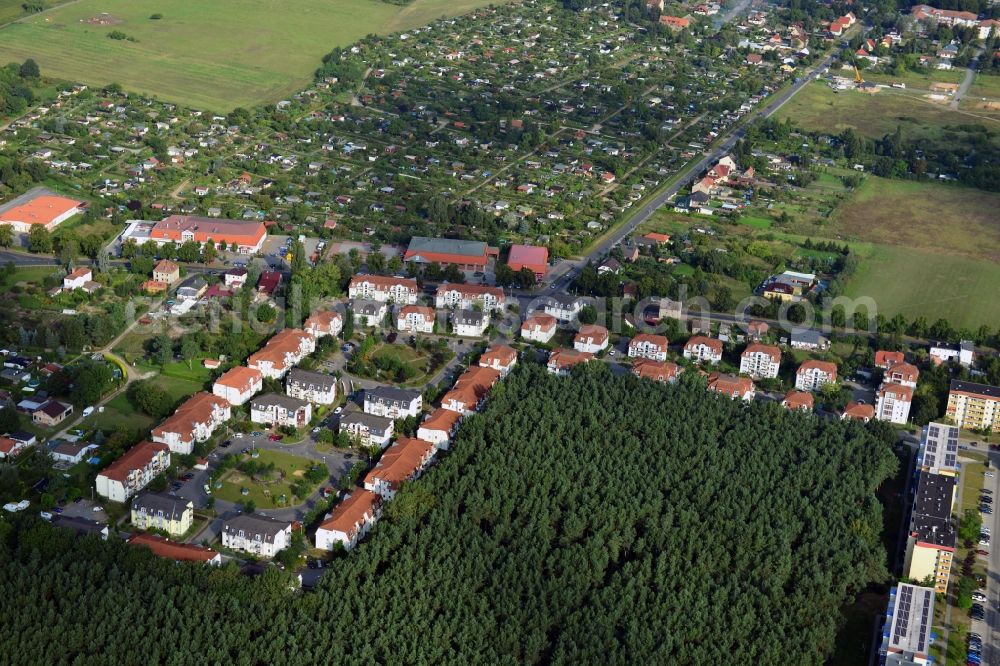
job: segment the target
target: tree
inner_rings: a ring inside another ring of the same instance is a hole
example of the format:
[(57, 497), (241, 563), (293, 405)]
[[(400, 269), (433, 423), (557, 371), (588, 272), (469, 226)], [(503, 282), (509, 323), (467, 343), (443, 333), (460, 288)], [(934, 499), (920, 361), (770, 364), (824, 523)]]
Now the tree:
[(0, 227), (0, 247), (9, 248), (13, 243), (14, 235), (12, 226), (9, 224), (2, 224)]
[(127, 394), (129, 401), (143, 412), (155, 418), (164, 418), (172, 412), (174, 400), (164, 389), (159, 386), (155, 380), (141, 380), (130, 385)]
[(48, 253), (52, 252), (53, 246), (53, 241), (50, 232), (44, 226), (38, 225), (33, 225), (29, 232), (28, 237), (29, 248), (32, 253)]
[(959, 527), (959, 535), (962, 540), (973, 542), (978, 540), (982, 525), (982, 518), (978, 511), (971, 509), (966, 509), (960, 520)]
[(180, 353), (183, 359), (187, 361), (190, 369), (192, 366), (192, 362), (201, 352), (201, 346), (195, 337), (191, 336), (185, 336), (181, 342)]
[(202, 248), (202, 261), (207, 264), (213, 263), (218, 257), (218, 252), (213, 241), (207, 241)]
[(173, 342), (168, 336), (161, 334), (153, 339), (151, 345), (155, 360), (161, 367), (167, 365), (173, 358)]
[(31, 79), (38, 79), (40, 76), (40, 70), (38, 64), (33, 59), (29, 58), (22, 63), (19, 69), (19, 73), (22, 78)]

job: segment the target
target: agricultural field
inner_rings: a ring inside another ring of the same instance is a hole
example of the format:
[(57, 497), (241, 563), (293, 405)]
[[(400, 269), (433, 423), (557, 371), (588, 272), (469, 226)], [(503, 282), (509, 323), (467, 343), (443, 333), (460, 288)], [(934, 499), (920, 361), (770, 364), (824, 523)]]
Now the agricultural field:
[(929, 322), (943, 317), (956, 327), (976, 328), (984, 323), (992, 327), (1000, 326), (1000, 301), (995, 296), (997, 286), (1000, 282), (1000, 263), (925, 250), (889, 245), (875, 245), (863, 256), (859, 267), (845, 289), (846, 295), (853, 298), (866, 296), (875, 299), (879, 313), (889, 317), (899, 314), (911, 320), (923, 315)]
[(920, 92), (884, 89), (879, 93), (870, 95), (850, 90), (837, 92), (822, 82), (813, 82), (783, 106), (777, 115), (782, 119), (788, 118), (804, 130), (837, 133), (849, 128), (871, 138), (880, 138), (900, 127), (905, 135), (933, 135), (941, 126), (968, 122), (973, 116), (950, 110), (946, 105), (929, 101)]
[[(36, 59), (45, 74), (99, 86), (115, 82), (132, 91), (199, 108), (221, 112), (266, 101), (274, 101), (305, 87), (325, 54), (371, 33), (386, 33), (414, 28), (443, 15), (456, 15), (489, 3), (482, 0), (416, 0), (405, 8), (376, 0), (304, 0), (293, 5), (262, 0), (224, 0), (208, 3), (192, 3), (185, 0), (101, 0), (84, 0), (29, 17), (0, 29), (0, 62)], [(111, 31), (123, 33), (128, 39), (109, 39)], [(9, 0), (0, 0), (0, 19)], [(288, 48), (289, 40), (294, 39), (295, 49)]]

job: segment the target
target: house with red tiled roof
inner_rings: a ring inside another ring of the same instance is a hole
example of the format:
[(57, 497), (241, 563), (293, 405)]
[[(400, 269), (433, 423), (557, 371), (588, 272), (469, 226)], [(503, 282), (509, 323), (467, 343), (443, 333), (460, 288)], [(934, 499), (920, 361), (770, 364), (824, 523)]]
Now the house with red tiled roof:
[(547, 362), (547, 368), (548, 372), (562, 376), (568, 376), (575, 366), (588, 362), (594, 358), (594, 354), (587, 352), (583, 352), (573, 349), (560, 348), (555, 350), (551, 353)]
[(315, 539), (315, 547), (322, 550), (333, 550), (338, 543), (346, 550), (351, 550), (375, 524), (381, 515), (382, 497), (377, 493), (364, 489), (359, 489), (354, 491), (339, 503), (324, 519), (316, 530)]
[(224, 398), (205, 392), (199, 392), (187, 399), (173, 414), (152, 430), (151, 437), (153, 441), (168, 445), (172, 453), (183, 454), (191, 454), (196, 442), (206, 441), (216, 429), (231, 417), (230, 403)]
[(540, 312), (529, 315), (522, 324), (520, 330), (521, 338), (524, 340), (548, 343), (556, 333), (558, 322), (554, 316)]
[(180, 245), (191, 240), (200, 244), (212, 242), (218, 245), (224, 242), (232, 249), (242, 254), (255, 254), (260, 251), (267, 237), (266, 227), (264, 223), (258, 222), (183, 215), (174, 215), (155, 223), (148, 231), (148, 239), (160, 245), (171, 242)]
[(597, 325), (590, 324), (582, 326), (574, 338), (574, 349), (581, 352), (585, 352), (595, 354), (607, 349), (609, 341), (609, 332), (605, 327)]
[(243, 405), (256, 394), (262, 390), (263, 384), (263, 375), (259, 370), (242, 366), (236, 366), (226, 372), (213, 383), (213, 394), (228, 401), (230, 405)]
[(510, 249), (507, 264), (512, 270), (516, 272), (526, 268), (534, 273), (537, 280), (543, 279), (547, 271), (548, 265), (548, 249), (543, 246), (536, 246), (517, 244), (513, 244)]
[(752, 401), (755, 395), (755, 388), (753, 383), (749, 378), (716, 372), (711, 372), (708, 377), (708, 389), (734, 399), (740, 399), (746, 401)]
[(403, 483), (417, 477), (429, 466), (437, 450), (433, 443), (415, 438), (403, 437), (385, 451), (376, 466), (369, 472), (364, 481), (364, 488), (380, 495), (385, 499), (392, 499)]
[(306, 319), (303, 325), (303, 330), (317, 339), (327, 336), (337, 336), (341, 332), (343, 325), (343, 317), (337, 310), (325, 310), (316, 312)]
[(883, 383), (893, 383), (912, 388), (916, 388), (918, 377), (919, 379), (919, 371), (914, 365), (904, 362), (895, 362), (883, 373)]
[(500, 372), (501, 377), (505, 377), (515, 365), (517, 361), (517, 352), (510, 346), (499, 343), (495, 343), (480, 356), (478, 364), (483, 367), (490, 368)]
[(837, 382), (837, 367), (835, 363), (819, 360), (811, 359), (803, 362), (796, 372), (796, 388), (803, 391), (813, 391), (820, 390), (822, 386), (829, 383), (831, 384)]
[(797, 410), (802, 411), (812, 411), (814, 406), (814, 398), (812, 393), (798, 390), (790, 390), (785, 394), (781, 404), (786, 408), (793, 411)]
[(754, 342), (748, 345), (741, 355), (740, 373), (745, 374), (755, 379), (776, 378), (779, 371), (781, 356), (781, 351), (778, 347)]
[(768, 334), (770, 327), (768, 323), (757, 320), (752, 320), (747, 326), (747, 334), (750, 339), (755, 341), (759, 341)]
[(175, 542), (156, 534), (138, 533), (130, 537), (127, 542), (129, 545), (149, 548), (156, 556), (178, 562), (189, 562), (200, 563), (219, 566), (222, 562), (221, 554), (213, 549), (193, 544)]
[(714, 364), (718, 363), (722, 360), (723, 344), (721, 340), (716, 339), (701, 335), (695, 335), (688, 339), (683, 348), (683, 354), (684, 358)]
[(269, 340), (263, 348), (249, 357), (247, 363), (248, 367), (259, 370), (265, 378), (280, 379), (294, 366), (306, 356), (315, 351), (315, 338), (301, 329), (283, 329)]
[(665, 361), (667, 356), (668, 346), (668, 340), (665, 336), (645, 333), (639, 333), (630, 340), (628, 348), (628, 356), (632, 358), (638, 358), (647, 359), (655, 361)]
[(124, 455), (99, 473), (96, 478), (96, 490), (98, 494), (115, 502), (123, 502), (146, 486), (154, 477), (165, 471), (170, 465), (170, 448), (166, 444), (144, 441), (127, 450)]
[(866, 423), (875, 417), (875, 408), (871, 405), (854, 401), (852, 401), (847, 404), (844, 411), (841, 415), (841, 420), (846, 420), (850, 419), (862, 421)]
[(91, 269), (87, 267), (77, 267), (63, 278), (63, 284), (62, 288), (65, 290), (73, 290), (83, 288), (89, 282), (93, 281), (93, 274)]
[(397, 312), (396, 325), (398, 330), (402, 332), (413, 333), (433, 333), (436, 317), (436, 313), (434, 309), (428, 306), (410, 305), (406, 305)]
[(450, 449), (450, 442), (463, 416), (462, 412), (441, 407), (434, 410), (420, 425), (417, 432), (417, 438), (434, 443), (438, 449)]
[(501, 372), (490, 367), (472, 366), (457, 379), (453, 388), (444, 395), (441, 400), (441, 407), (467, 415), (474, 413), (479, 408), (491, 389), (501, 377)]
[(662, 15), (658, 18), (660, 24), (669, 28), (675, 32), (681, 30), (688, 28), (690, 24), (690, 20), (686, 18), (666, 15)]
[(174, 262), (164, 259), (157, 263), (153, 270), (152, 275), (152, 280), (163, 282), (169, 285), (178, 280), (180, 276), (179, 267)]
[(894, 364), (899, 363), (903, 363), (905, 360), (905, 354), (900, 351), (894, 351), (878, 350), (875, 355), (875, 359), (874, 363), (876, 367), (886, 370)]
[(25, 449), (30, 448), (30, 444), (22, 440), (16, 440), (6, 436), (0, 436), (0, 459), (8, 460), (15, 457)]
[(349, 287), (349, 298), (354, 299), (361, 299), (386, 303), (390, 302), (398, 304), (415, 304), (419, 294), (419, 288), (415, 279), (373, 275), (356, 275), (351, 280)]
[(671, 382), (675, 381), (682, 370), (677, 364), (671, 362), (651, 360), (644, 358), (640, 358), (632, 364), (632, 371), (637, 377), (649, 379), (662, 382)]
[(483, 285), (449, 283), (445, 282), (439, 285), (435, 299), (435, 307), (440, 308), (471, 309), (477, 306), (487, 313), (494, 311), (502, 312), (506, 305), (505, 294), (501, 288)]

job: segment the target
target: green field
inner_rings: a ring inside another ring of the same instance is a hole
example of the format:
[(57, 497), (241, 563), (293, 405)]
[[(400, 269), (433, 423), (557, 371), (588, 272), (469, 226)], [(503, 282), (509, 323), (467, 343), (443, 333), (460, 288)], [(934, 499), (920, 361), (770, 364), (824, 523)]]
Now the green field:
[(1000, 194), (964, 187), (927, 182), (891, 180), (868, 176), (852, 197), (838, 208), (832, 217), (830, 227), (823, 235), (835, 234), (847, 239), (940, 251), (1000, 263), (1000, 222), (995, 211), (1000, 210)]
[(850, 127), (860, 133), (873, 138), (880, 138), (900, 127), (906, 136), (936, 134), (943, 125), (966, 123), (975, 119), (972, 115), (949, 109), (946, 105), (932, 102), (925, 97), (926, 93), (906, 90), (887, 90), (871, 95), (851, 90), (836, 92), (825, 83), (814, 82), (804, 88), (781, 108), (777, 115), (781, 119), (789, 118), (804, 130), (838, 133)]
[[(113, 430), (120, 424), (125, 424), (130, 431), (140, 430), (145, 432), (155, 426), (155, 419), (137, 410), (128, 399), (124, 391), (107, 402), (103, 413), (96, 412), (90, 417), (82, 422), (85, 426), (95, 426), (104, 430)], [(191, 381), (172, 377), (160, 376), (155, 379), (158, 386), (162, 387), (176, 402), (202, 389), (202, 384)]]
[[(961, 83), (965, 74), (965, 70), (959, 69), (947, 70), (927, 69), (922, 72), (906, 71), (899, 74), (879, 73), (867, 71), (862, 72), (862, 76), (866, 80), (874, 83), (890, 85), (894, 83), (904, 83), (910, 89), (929, 90), (932, 83), (936, 82), (951, 83)], [(841, 73), (842, 76), (848, 76), (848, 73)], [(853, 79), (853, 71), (849, 74)]]
[[(417, 27), (444, 15), (456, 15), (487, 4), (486, 0), (416, 0), (405, 8), (376, 0), (304, 0), (294, 3), (266, 0), (217, 0), (213, 2), (191, 2), (187, 0), (81, 0), (22, 20), (0, 29), (0, 62), (21, 61), (29, 57), (38, 61), (44, 74), (95, 85), (117, 82), (129, 90), (204, 109), (222, 111), (266, 101), (274, 101), (304, 88), (325, 54), (374, 32), (382, 34)], [(137, 41), (113, 40), (106, 35), (113, 30), (120, 31)], [(161, 20), (150, 20), (152, 14), (162, 14)]]
[(938, 252), (886, 245), (876, 245), (862, 260), (858, 269), (847, 285), (846, 295), (853, 298), (868, 296), (874, 299), (879, 313), (888, 317), (901, 314), (910, 321), (921, 315), (931, 322), (940, 317), (947, 319), (952, 326), (975, 328), (983, 324), (996, 328), (1000, 323), (1000, 299), (995, 297), (1000, 283), (1000, 263), (970, 259)]
[[(287, 453), (268, 450), (258, 450), (259, 456), (256, 460), (259, 464), (273, 463), (277, 469), (269, 479), (249, 478), (239, 470), (234, 469), (227, 472), (222, 478), (222, 488), (213, 489), (213, 496), (229, 502), (238, 503), (252, 500), (258, 508), (272, 508), (279, 505), (277, 501), (283, 494), (287, 499), (285, 505), (297, 503), (290, 490), (293, 482), (303, 477), (305, 472), (313, 461), (306, 458)], [(248, 488), (249, 494), (243, 496), (241, 489)]]

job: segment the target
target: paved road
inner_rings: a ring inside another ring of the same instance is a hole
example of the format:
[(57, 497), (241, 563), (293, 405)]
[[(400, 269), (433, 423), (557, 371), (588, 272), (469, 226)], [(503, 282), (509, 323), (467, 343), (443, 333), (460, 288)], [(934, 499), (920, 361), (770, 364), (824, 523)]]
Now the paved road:
[[(992, 665), (1000, 664), (1000, 512), (995, 512), (991, 515), (983, 515), (983, 525), (990, 529), (992, 537), (988, 565), (986, 594), (987, 598), (986, 622), (973, 622), (972, 631), (981, 634), (984, 643), (982, 663)], [(994, 498), (1000, 498), (1000, 477), (984, 478), (986, 488), (992, 489)], [(990, 451), (989, 456), (991, 469), (994, 473), (1000, 464), (1000, 453)]]
[(964, 97), (972, 83), (977, 70), (980, 57), (984, 52), (984, 48), (978, 48), (975, 54), (971, 60), (966, 70), (964, 79), (952, 100), (949, 107), (953, 110), (958, 110), (960, 101)]

